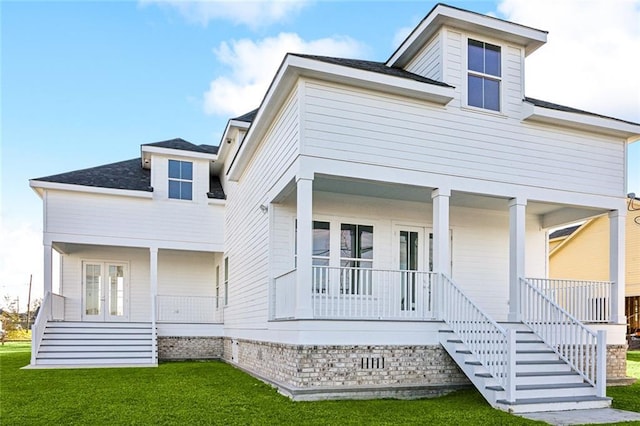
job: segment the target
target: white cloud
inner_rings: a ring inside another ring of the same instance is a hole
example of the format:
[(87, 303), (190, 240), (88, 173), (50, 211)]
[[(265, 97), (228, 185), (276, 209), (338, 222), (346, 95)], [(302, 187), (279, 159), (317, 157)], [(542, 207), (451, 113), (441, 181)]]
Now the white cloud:
[(505, 19), (548, 31), (548, 43), (527, 58), (526, 94), (530, 96), (632, 121), (640, 121), (640, 81), (638, 74), (640, 67), (640, 0), (536, 0), (502, 0), (498, 8)]
[(394, 35), (393, 40), (393, 48), (394, 50), (400, 46), (409, 35), (411, 32), (415, 27), (416, 26), (405, 26), (407, 27), (402, 27), (397, 30)]
[(254, 28), (261, 27), (291, 18), (294, 14), (308, 4), (310, 0), (257, 0), (247, 1), (225, 0), (140, 0), (141, 5), (156, 4), (172, 7), (178, 10), (187, 20), (207, 26), (210, 21), (219, 19), (231, 21), (235, 24), (245, 25)]
[(222, 43), (213, 51), (219, 62), (229, 67), (228, 75), (218, 77), (211, 82), (209, 89), (204, 95), (204, 111), (209, 114), (238, 115), (250, 111), (259, 105), (267, 89), (286, 53), (303, 53), (330, 56), (347, 57), (362, 57), (366, 49), (362, 44), (348, 37), (337, 37), (306, 41), (300, 38), (297, 34), (289, 33), (282, 33), (275, 37), (271, 37), (256, 41), (245, 39)]
[(29, 224), (24, 223), (16, 226), (8, 226), (6, 222), (0, 222), (0, 245), (0, 305), (4, 305), (4, 298), (7, 294), (14, 300), (19, 297), (21, 311), (25, 310), (27, 304), (29, 277), (33, 273), (32, 302), (37, 298), (41, 298), (43, 291), (43, 257), (42, 234), (40, 230), (36, 230)]

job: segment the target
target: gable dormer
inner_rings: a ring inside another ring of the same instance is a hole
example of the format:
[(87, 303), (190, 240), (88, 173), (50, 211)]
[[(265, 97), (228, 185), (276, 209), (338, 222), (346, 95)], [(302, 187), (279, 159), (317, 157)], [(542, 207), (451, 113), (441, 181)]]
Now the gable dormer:
[(151, 183), (155, 199), (183, 202), (205, 203), (212, 199), (225, 199), (218, 177), (212, 174), (210, 165), (218, 158), (217, 153), (218, 147), (206, 145), (196, 145), (182, 139), (176, 139), (141, 145), (141, 152), (142, 167), (151, 169)]
[(488, 16), (444, 5), (439, 3), (428, 14), (387, 61), (386, 66), (401, 68), (413, 73), (449, 84), (455, 87), (459, 96), (452, 102), (453, 106), (517, 117), (521, 115), (521, 107), (524, 96), (524, 59), (546, 42), (547, 32)]

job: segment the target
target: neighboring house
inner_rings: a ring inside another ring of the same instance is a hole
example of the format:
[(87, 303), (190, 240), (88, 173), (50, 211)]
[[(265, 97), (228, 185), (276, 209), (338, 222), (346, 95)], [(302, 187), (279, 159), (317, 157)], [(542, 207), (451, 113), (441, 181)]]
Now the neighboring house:
[[(295, 54), (286, 55), (259, 109), (229, 121), (219, 147), (195, 145), (180, 139), (141, 145), (141, 158), (30, 181), (44, 203), (45, 300), (34, 329), (32, 365), (156, 365), (158, 359), (219, 357), (276, 386), (294, 399), (437, 395), (473, 383), (493, 406), (506, 410), (529, 411), (605, 406), (605, 352), (610, 353), (609, 379), (625, 377), (624, 261), (625, 163), (627, 144), (639, 138), (640, 125), (526, 97), (524, 93), (525, 58), (546, 43), (546, 32), (440, 4), (431, 11), (385, 63)], [(592, 328), (576, 321), (536, 287), (546, 277), (546, 229), (608, 213), (611, 267), (608, 317)], [(52, 294), (52, 250), (61, 253), (60, 294)]]
[[(609, 224), (606, 216), (599, 216), (580, 224), (555, 231), (549, 235), (549, 277), (557, 280), (557, 287), (571, 287), (574, 280), (588, 280), (609, 281)], [(627, 321), (627, 333), (631, 334), (640, 328), (640, 224), (636, 218), (640, 216), (640, 208), (634, 212), (632, 205), (640, 206), (640, 199), (635, 198), (628, 201), (629, 208), (626, 219), (625, 250), (626, 254), (625, 271), (625, 314)], [(585, 307), (589, 307), (589, 302), (585, 301)]]

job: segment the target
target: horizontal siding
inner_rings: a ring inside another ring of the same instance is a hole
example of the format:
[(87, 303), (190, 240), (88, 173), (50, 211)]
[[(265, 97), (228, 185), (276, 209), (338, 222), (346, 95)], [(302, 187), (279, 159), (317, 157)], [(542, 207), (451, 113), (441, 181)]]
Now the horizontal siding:
[(440, 44), (440, 33), (436, 33), (431, 39), (405, 68), (408, 71), (438, 81), (442, 80), (441, 66), (442, 60), (442, 54)]
[(211, 297), (215, 296), (215, 277), (216, 255), (212, 253), (186, 251), (166, 250), (160, 250), (158, 256), (158, 295), (190, 296)]
[(624, 185), (624, 144), (618, 140), (578, 131), (560, 130), (548, 127), (523, 123), (517, 120), (452, 108), (444, 109), (432, 107), (428, 103), (365, 90), (308, 80), (305, 99), (305, 153), (314, 156), (479, 179), (563, 190), (618, 196)]
[(177, 200), (145, 199), (106, 195), (47, 190), (46, 202), (45, 232), (96, 237), (114, 237), (126, 240), (154, 240), (161, 248), (164, 242), (171, 242), (205, 244), (224, 244), (224, 206)]
[(503, 101), (503, 112), (512, 117), (520, 117), (522, 114), (522, 101), (524, 97), (524, 88), (522, 87), (523, 59), (521, 48), (512, 46), (506, 46), (504, 53), (502, 77)]
[(267, 203), (265, 196), (270, 188), (298, 155), (299, 125), (299, 111), (297, 88), (294, 88), (270, 128), (266, 133), (252, 159), (237, 184), (231, 187), (227, 205), (226, 226), (226, 251), (229, 258), (230, 271), (229, 290), (229, 304), (225, 311), (225, 326), (233, 328), (265, 328), (268, 317), (269, 245), (269, 213), (262, 212), (259, 206)]

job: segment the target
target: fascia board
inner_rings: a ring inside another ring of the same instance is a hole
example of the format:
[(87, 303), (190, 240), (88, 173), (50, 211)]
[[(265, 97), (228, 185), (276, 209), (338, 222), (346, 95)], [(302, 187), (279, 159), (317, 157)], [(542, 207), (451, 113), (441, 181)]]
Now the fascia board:
[(234, 129), (245, 130), (245, 131), (250, 127), (250, 123), (245, 122), (236, 120), (228, 120), (228, 122), (223, 133), (219, 143), (219, 150), (217, 154), (219, 160), (224, 160), (227, 154), (227, 145), (226, 141), (231, 137), (231, 133)]
[(153, 193), (149, 191), (142, 191), (119, 189), (97, 187), (50, 182), (31, 180), (29, 182), (31, 188), (32, 188), (38, 192), (38, 190), (54, 190), (89, 193), (107, 195), (112, 195), (129, 197), (150, 199), (153, 198)]
[(143, 145), (141, 148), (142, 153), (149, 152), (147, 153), (162, 154), (160, 155), (174, 156), (199, 159), (216, 160), (219, 156), (215, 154), (205, 153), (167, 148), (161, 147), (147, 146)]
[(577, 129), (590, 131), (610, 136), (623, 138), (628, 141), (635, 140), (640, 137), (640, 125), (625, 122), (609, 118), (593, 116), (578, 113), (556, 110), (533, 105), (524, 101), (522, 121), (536, 122)]
[(315, 78), (320, 80), (344, 84), (367, 89), (371, 89), (428, 101), (443, 106), (449, 103), (455, 96), (455, 88), (435, 85), (399, 77), (382, 74), (370, 71), (355, 69), (341, 65), (327, 63), (309, 58), (287, 55), (262, 104), (255, 119), (250, 127), (242, 145), (238, 151), (236, 160), (230, 167), (227, 173), (231, 181), (237, 181), (256, 148), (255, 143), (262, 137), (298, 78), (303, 77)]
[(399, 67), (404, 67), (426, 42), (443, 26), (447, 26), (488, 36), (515, 43), (525, 47), (525, 57), (530, 54), (546, 43), (547, 39), (547, 32), (496, 18), (439, 4), (430, 13), (414, 30), (393, 54), (386, 63), (388, 66)]

